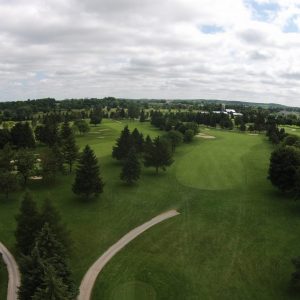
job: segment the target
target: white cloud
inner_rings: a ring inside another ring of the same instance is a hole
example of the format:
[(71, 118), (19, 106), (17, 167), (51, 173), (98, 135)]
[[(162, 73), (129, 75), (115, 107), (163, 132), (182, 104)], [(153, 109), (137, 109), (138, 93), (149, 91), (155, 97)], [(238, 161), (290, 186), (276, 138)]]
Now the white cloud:
[[(298, 32), (283, 32), (287, 22), (292, 18), (299, 27), (300, 9), (296, 0), (257, 0), (261, 5), (265, 3), (277, 3), (280, 8), (272, 13), (272, 18), (256, 19), (248, 2), (240, 0), (142, 0), (90, 0), (82, 1), (76, 0), (54, 1), (20, 0), (8, 1), (0, 0), (0, 100), (9, 100), (51, 96), (58, 98), (102, 96), (164, 98), (213, 98), (277, 102), (300, 106), (299, 76), (300, 72), (300, 41)], [(207, 30), (219, 29), (206, 35), (201, 29), (204, 25)]]

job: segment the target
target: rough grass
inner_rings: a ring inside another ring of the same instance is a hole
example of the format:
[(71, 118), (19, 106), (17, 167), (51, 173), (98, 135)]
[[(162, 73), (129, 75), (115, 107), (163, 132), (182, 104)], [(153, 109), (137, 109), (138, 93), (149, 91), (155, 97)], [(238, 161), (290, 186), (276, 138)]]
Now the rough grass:
[[(62, 176), (56, 185), (48, 187), (39, 182), (32, 182), (29, 188), (40, 203), (47, 196), (55, 203), (72, 232), (74, 243), (71, 264), (78, 284), (89, 266), (110, 246), (130, 230), (162, 212), (172, 208), (179, 209), (181, 215), (157, 225), (140, 236), (128, 245), (112, 259), (96, 282), (93, 299), (237, 299), (297, 299), (297, 296), (289, 291), (289, 278), (292, 271), (291, 258), (300, 254), (300, 211), (298, 203), (284, 197), (274, 190), (267, 180), (267, 168), (271, 147), (262, 135), (256, 136), (211, 129), (209, 133), (217, 138), (213, 140), (196, 139), (192, 144), (179, 146), (176, 151), (175, 162), (167, 171), (156, 176), (154, 170), (143, 168), (141, 180), (134, 186), (128, 187), (119, 180), (120, 165), (111, 158), (111, 150), (126, 122), (121, 123), (105, 120), (102, 125), (92, 128), (92, 132), (77, 139), (82, 147), (88, 143), (97, 153), (106, 185), (105, 191), (97, 201), (83, 202), (72, 195), (71, 186), (74, 176)], [(0, 201), (0, 238), (9, 248), (13, 250), (15, 221), (14, 216), (18, 210), (21, 194), (16, 194), (8, 201)], [(148, 123), (128, 122), (131, 129), (137, 126), (144, 134), (159, 135), (159, 131), (152, 128)]]

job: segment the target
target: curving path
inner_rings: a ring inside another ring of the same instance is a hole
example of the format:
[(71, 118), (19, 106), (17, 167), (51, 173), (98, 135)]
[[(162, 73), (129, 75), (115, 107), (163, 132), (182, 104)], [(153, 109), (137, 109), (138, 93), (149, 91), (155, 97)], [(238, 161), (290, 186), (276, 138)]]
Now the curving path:
[(20, 284), (20, 275), (19, 271), (18, 266), (14, 258), (7, 248), (0, 242), (0, 252), (2, 255), (3, 260), (7, 267), (8, 275), (8, 281), (7, 296), (7, 300), (17, 300), (18, 298), (18, 288)]
[(129, 232), (125, 235), (117, 242), (113, 245), (101, 256), (96, 261), (89, 269), (85, 275), (81, 283), (80, 288), (80, 293), (77, 300), (90, 300), (93, 287), (95, 282), (98, 275), (111, 258), (130, 242), (145, 231), (155, 225), (165, 220), (173, 217), (179, 214), (176, 210), (171, 210), (166, 212), (155, 217), (149, 221), (137, 227)]

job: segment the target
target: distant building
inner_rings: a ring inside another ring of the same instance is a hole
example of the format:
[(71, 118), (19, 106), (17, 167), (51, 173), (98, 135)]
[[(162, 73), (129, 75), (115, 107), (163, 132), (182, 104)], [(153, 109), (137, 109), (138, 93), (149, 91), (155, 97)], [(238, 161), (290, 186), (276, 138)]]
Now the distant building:
[(237, 112), (233, 109), (226, 109), (225, 111), (228, 113), (235, 113)]

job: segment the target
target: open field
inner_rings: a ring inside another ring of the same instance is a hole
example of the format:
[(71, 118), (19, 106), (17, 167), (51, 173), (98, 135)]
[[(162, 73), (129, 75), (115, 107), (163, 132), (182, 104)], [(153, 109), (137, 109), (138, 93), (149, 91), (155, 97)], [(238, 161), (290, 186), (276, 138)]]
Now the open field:
[[(104, 121), (102, 125), (93, 128), (89, 134), (77, 138), (80, 145), (90, 144), (98, 156), (106, 186), (105, 191), (97, 201), (84, 203), (74, 197), (71, 191), (73, 176), (61, 176), (58, 183), (49, 188), (37, 181), (30, 184), (29, 188), (40, 204), (46, 196), (54, 202), (71, 230), (74, 243), (72, 259), (72, 269), (79, 284), (84, 274), (95, 260), (130, 230), (157, 215), (170, 209), (177, 209), (181, 214), (154, 227), (130, 243), (108, 263), (96, 283), (93, 299), (117, 300), (188, 299), (295, 299), (299, 297), (289, 292), (288, 286), (292, 267), (290, 259), (300, 254), (300, 210), (299, 203), (283, 198), (271, 185), (266, 178), (271, 146), (263, 135), (253, 136), (246, 134), (212, 129), (206, 133), (217, 138), (213, 139), (196, 138), (192, 144), (179, 146), (176, 151), (175, 162), (166, 173), (161, 172), (157, 177), (152, 169), (143, 169), (141, 180), (134, 186), (128, 187), (119, 180), (120, 165), (111, 158), (111, 150), (126, 122)], [(18, 211), (21, 193), (0, 202), (0, 239), (12, 251), (14, 242), (15, 215)], [(161, 133), (147, 123), (129, 122), (130, 129), (137, 127), (141, 132), (155, 136)]]

